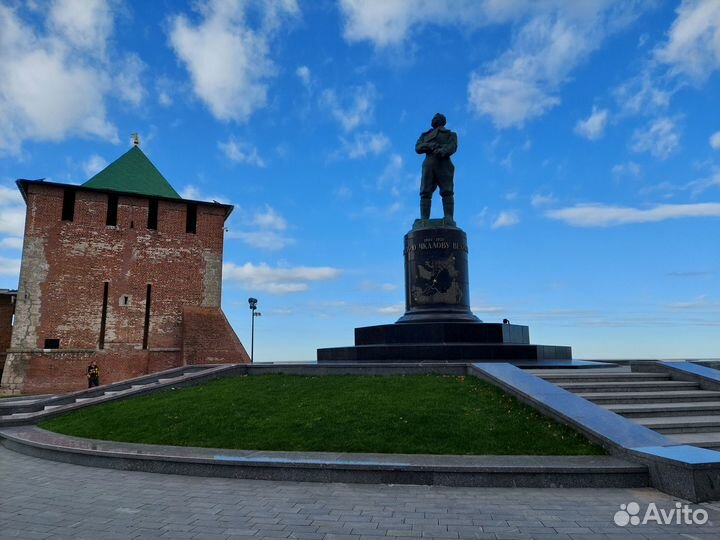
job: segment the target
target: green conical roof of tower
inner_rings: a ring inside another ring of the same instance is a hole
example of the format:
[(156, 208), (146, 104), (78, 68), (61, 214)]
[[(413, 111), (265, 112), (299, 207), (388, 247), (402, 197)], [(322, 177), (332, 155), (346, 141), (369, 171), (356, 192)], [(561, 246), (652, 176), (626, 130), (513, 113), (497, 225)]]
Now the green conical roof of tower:
[(130, 193), (135, 193), (141, 195), (180, 199), (180, 196), (141, 150), (137, 145), (116, 160), (83, 184), (84, 187)]

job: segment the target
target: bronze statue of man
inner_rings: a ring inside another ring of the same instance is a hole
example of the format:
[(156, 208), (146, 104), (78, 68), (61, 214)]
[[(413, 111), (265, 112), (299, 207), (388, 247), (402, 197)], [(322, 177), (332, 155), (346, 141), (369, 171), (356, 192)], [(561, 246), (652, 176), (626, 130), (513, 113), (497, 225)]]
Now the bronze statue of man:
[(432, 129), (421, 134), (415, 146), (416, 153), (426, 155), (422, 167), (422, 174), (420, 192), (421, 219), (429, 219), (433, 192), (438, 186), (442, 199), (444, 218), (454, 221), (454, 165), (449, 157), (457, 151), (457, 134), (445, 128), (446, 118), (443, 114), (437, 113), (433, 118), (431, 123)]

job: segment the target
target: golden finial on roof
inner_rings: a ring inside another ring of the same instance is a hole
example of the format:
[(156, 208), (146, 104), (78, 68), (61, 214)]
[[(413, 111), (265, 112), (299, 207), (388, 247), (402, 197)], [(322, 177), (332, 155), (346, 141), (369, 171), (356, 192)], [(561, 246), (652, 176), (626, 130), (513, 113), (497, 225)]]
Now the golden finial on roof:
[(134, 133), (130, 135), (132, 136), (134, 146), (138, 146), (140, 145), (140, 141), (138, 133)]

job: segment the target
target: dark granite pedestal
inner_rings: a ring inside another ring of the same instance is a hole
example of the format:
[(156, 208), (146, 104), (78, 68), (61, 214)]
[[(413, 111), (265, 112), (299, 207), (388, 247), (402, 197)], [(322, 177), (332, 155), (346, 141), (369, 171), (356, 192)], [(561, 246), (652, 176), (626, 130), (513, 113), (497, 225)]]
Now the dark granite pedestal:
[(471, 312), (468, 273), (468, 248), (466, 234), (449, 219), (434, 220), (416, 220), (412, 230), (404, 237), (406, 313), (394, 324), (355, 328), (355, 346), (317, 349), (318, 363), (351, 362), (386, 363), (423, 363), (510, 362), (525, 366), (549, 362), (570, 362), (572, 358), (571, 347), (530, 344), (528, 326), (482, 322)]

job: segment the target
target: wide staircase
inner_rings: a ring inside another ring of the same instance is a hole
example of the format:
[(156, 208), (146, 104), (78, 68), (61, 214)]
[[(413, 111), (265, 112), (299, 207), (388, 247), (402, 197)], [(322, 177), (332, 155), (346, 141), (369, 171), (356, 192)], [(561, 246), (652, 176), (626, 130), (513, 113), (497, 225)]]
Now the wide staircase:
[(216, 373), (230, 369), (233, 365), (205, 365), (185, 366), (132, 379), (84, 390), (63, 394), (4, 398), (0, 400), (0, 426), (10, 426), (34, 423), (60, 413), (127, 396), (143, 394), (153, 390), (187, 384), (192, 381), (213, 376)]
[(720, 450), (720, 392), (703, 390), (698, 383), (671, 379), (670, 374), (631, 372), (628, 366), (580, 370), (529, 370), (538, 376), (611, 411), (658, 432), (679, 443)]

